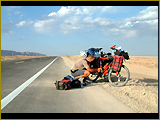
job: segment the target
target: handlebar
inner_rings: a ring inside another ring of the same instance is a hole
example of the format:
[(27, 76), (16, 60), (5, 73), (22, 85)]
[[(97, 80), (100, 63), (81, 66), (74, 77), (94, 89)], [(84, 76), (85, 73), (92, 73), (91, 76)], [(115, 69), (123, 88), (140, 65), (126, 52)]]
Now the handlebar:
[(98, 52), (102, 50), (100, 49), (104, 49), (102, 48), (96, 48), (96, 49)]
[(117, 45), (112, 45), (114, 46), (110, 47), (110, 49), (115, 50), (115, 46)]

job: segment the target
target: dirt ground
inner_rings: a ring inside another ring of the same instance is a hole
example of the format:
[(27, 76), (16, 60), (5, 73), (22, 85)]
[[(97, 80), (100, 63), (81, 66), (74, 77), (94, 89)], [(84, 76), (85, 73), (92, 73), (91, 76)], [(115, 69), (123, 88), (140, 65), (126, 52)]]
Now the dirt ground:
[[(109, 82), (105, 82), (105, 80), (101, 79), (102, 80), (97, 80), (97, 82), (96, 84), (100, 85), (106, 90), (112, 94), (127, 105), (131, 107), (131, 108), (139, 113), (158, 113), (158, 57), (141, 57), (133, 56), (129, 58), (131, 59), (123, 63), (129, 68), (130, 74), (130, 79), (127, 84), (123, 87), (116, 87), (112, 86)], [(82, 58), (81, 56), (61, 56), (68, 66), (70, 67), (78, 60)]]

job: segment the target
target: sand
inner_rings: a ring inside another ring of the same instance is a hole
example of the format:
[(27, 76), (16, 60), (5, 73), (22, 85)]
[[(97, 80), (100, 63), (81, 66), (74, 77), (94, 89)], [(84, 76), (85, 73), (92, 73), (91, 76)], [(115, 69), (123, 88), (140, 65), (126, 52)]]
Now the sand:
[[(116, 87), (112, 86), (109, 82), (106, 82), (103, 78), (98, 80), (96, 84), (99, 85), (100, 85), (106, 90), (112, 94), (117, 98), (133, 109), (135, 111), (139, 113), (158, 113), (158, 57), (147, 57), (143, 56), (141, 57), (133, 56), (129, 58), (131, 59), (123, 63), (129, 68), (130, 74), (130, 79), (126, 85), (122, 87)], [(81, 56), (61, 56), (67, 65), (71, 68), (74, 63), (78, 60), (82, 58)]]

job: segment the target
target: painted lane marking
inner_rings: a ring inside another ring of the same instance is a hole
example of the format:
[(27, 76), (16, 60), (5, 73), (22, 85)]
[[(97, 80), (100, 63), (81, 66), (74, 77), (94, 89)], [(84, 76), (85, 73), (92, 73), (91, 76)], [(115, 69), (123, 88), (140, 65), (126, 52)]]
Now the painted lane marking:
[(25, 63), (23, 62), (25, 61), (18, 61), (20, 62), (15, 62), (15, 64)]
[(1, 110), (9, 103), (19, 94), (30, 84), (41, 74), (54, 62), (56, 61), (56, 59), (60, 56), (57, 57), (50, 63), (45, 67), (42, 69), (29, 79), (17, 88), (4, 98), (1, 100)]

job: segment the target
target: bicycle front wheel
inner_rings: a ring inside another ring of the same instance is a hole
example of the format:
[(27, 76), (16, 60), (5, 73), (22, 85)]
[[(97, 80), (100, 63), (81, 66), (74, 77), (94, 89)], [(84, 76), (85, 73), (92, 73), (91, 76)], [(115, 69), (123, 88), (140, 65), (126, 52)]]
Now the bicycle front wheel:
[(130, 73), (128, 68), (124, 65), (123, 64), (121, 70), (117, 76), (116, 72), (112, 71), (112, 69), (109, 70), (108, 79), (111, 84), (116, 87), (120, 87), (125, 85), (128, 81), (130, 77)]

